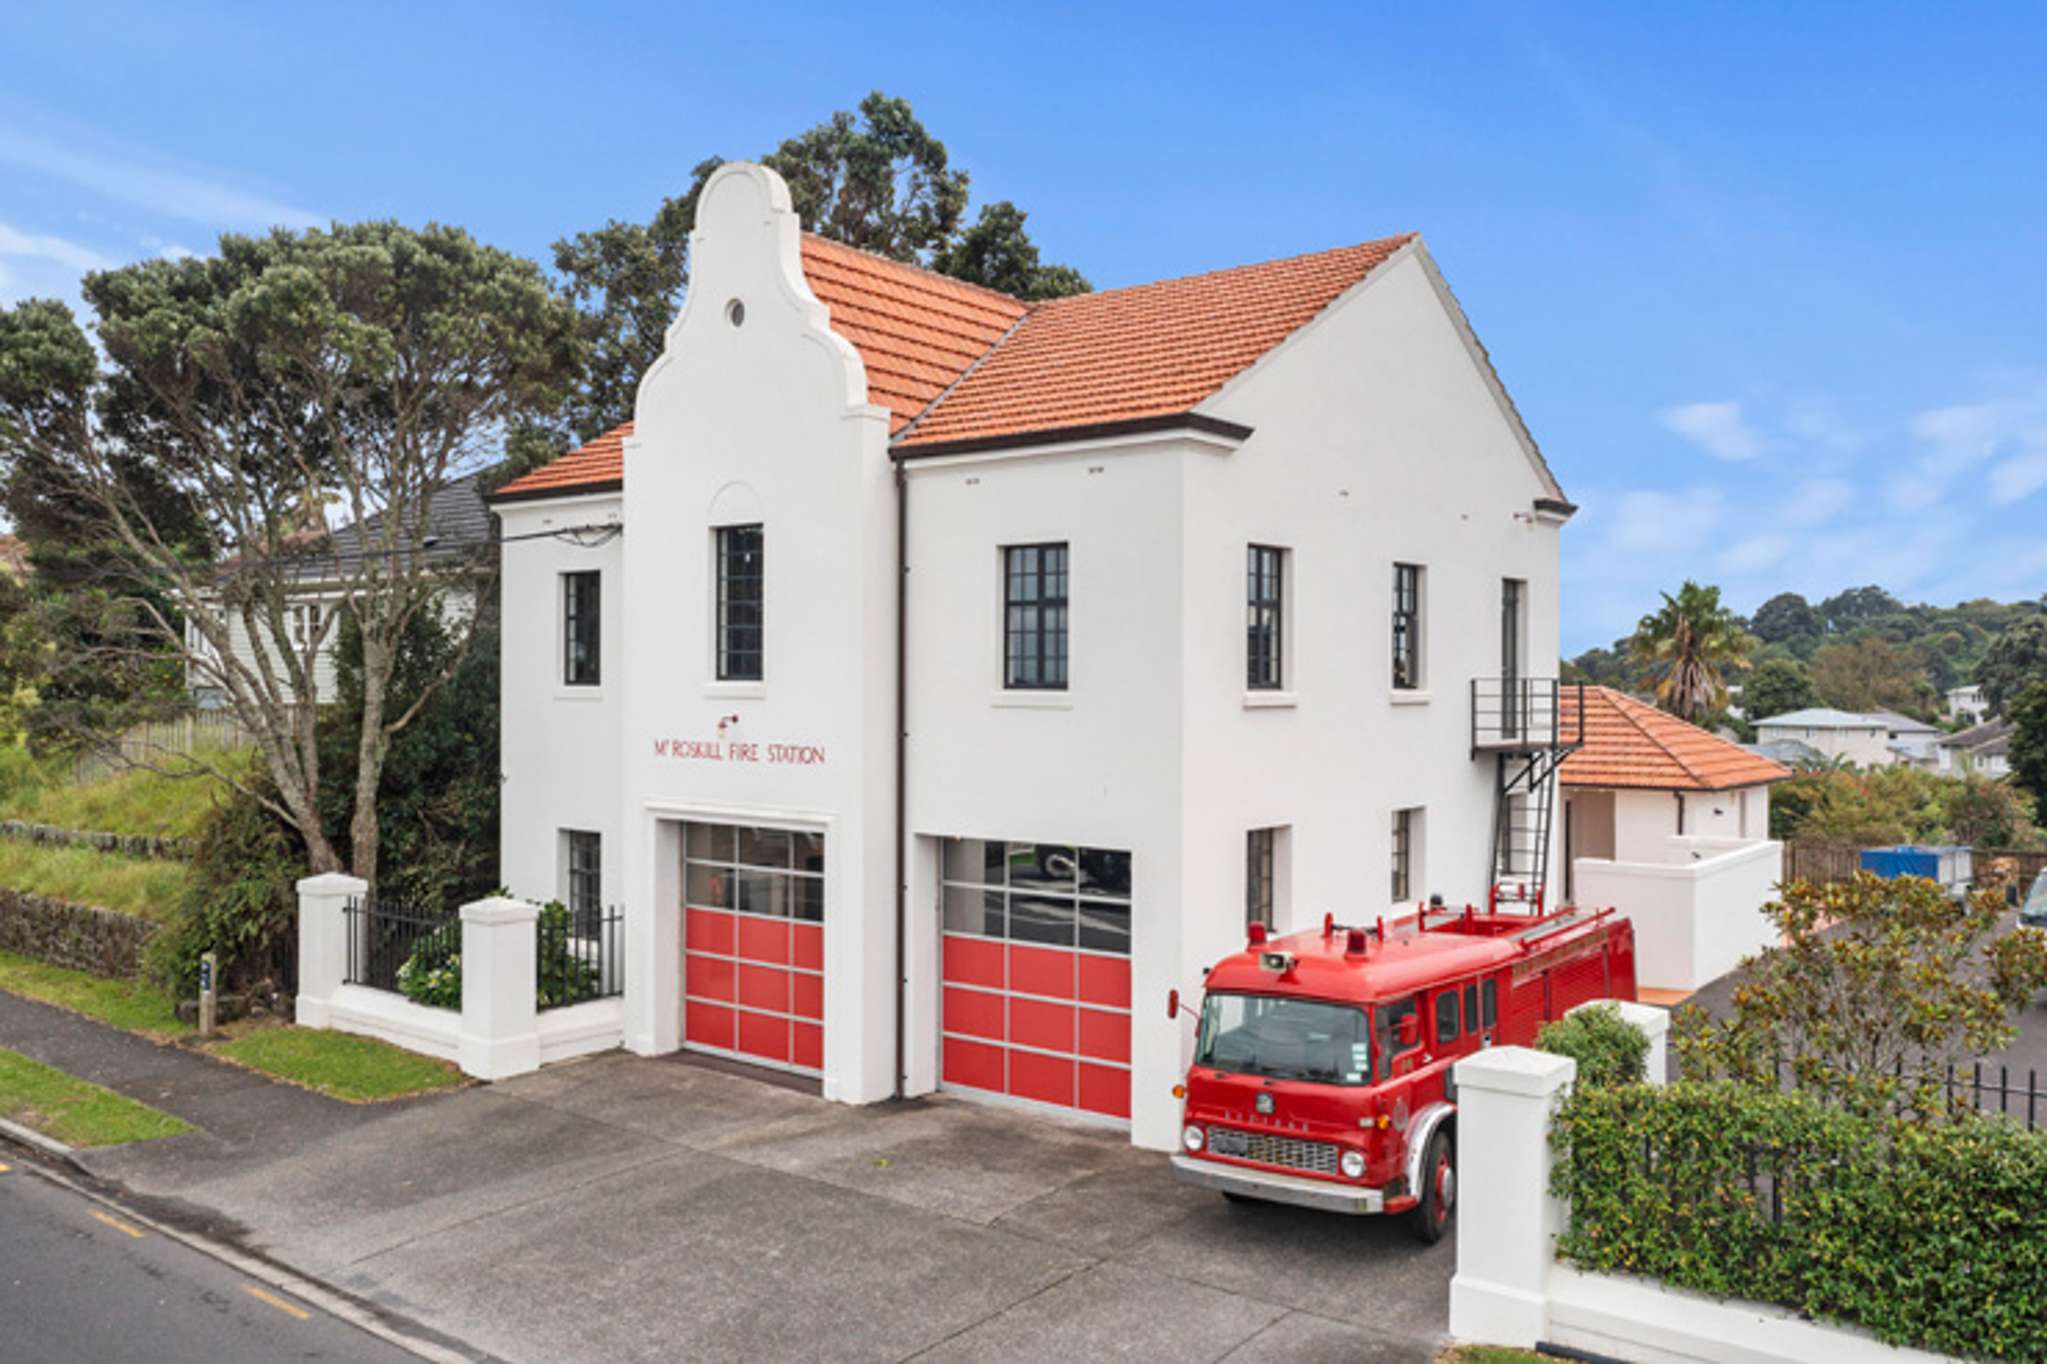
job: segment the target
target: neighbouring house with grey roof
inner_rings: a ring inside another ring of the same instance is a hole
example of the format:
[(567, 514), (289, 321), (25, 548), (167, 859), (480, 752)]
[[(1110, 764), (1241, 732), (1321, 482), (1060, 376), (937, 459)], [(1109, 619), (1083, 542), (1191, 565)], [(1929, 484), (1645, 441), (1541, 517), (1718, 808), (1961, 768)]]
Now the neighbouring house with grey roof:
[(1804, 741), (1792, 739), (1777, 739), (1742, 745), (1748, 751), (1795, 770), (1825, 767), (1830, 761), (1827, 755)]
[(1883, 766), (1901, 760), (1892, 749), (1891, 728), (1885, 717), (1826, 708), (1808, 708), (1755, 721), (1756, 740), (1760, 744), (1793, 739), (1814, 749), (1827, 758), (1845, 760), (1859, 766)]
[[(334, 700), (337, 630), (331, 627), (348, 583), (360, 572), (365, 545), (380, 542), (381, 513), (323, 535), (308, 535), (303, 553), (304, 567), (296, 571), (304, 586), (295, 592), (286, 620), (290, 642), (301, 649), (308, 638), (321, 637), (313, 668), (316, 705)], [(450, 481), (428, 499), (428, 523), (422, 546), (426, 562), (456, 571), (467, 565), (485, 566), (494, 540), (493, 515), (484, 501), (481, 473)], [(211, 654), (203, 639), (188, 627), (187, 684), (197, 709), (215, 709), (227, 704), (224, 690), (204, 659)], [(254, 668), (256, 644), (241, 621), (232, 622), (233, 649), (241, 661)], [(443, 604), (443, 611), (460, 616), (474, 609), (473, 595), (449, 589)]]
[(2000, 717), (1941, 738), (1936, 743), (1937, 771), (1961, 774), (1978, 774), (1999, 778), (2009, 773), (2009, 741), (2013, 726), (2011, 722)]

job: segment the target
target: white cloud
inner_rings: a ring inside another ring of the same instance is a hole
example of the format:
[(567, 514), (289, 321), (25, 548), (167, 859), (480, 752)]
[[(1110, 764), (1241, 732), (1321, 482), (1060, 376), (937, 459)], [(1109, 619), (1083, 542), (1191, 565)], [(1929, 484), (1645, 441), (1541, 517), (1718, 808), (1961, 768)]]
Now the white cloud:
[(80, 273), (110, 268), (115, 262), (84, 246), (57, 236), (26, 233), (0, 221), (0, 257), (46, 261), (65, 266)]
[(18, 126), (0, 125), (0, 162), (52, 175), (117, 200), (169, 215), (209, 225), (258, 229), (279, 225), (301, 228), (323, 225), (324, 217), (229, 185), (218, 179), (148, 165), (138, 157), (115, 152), (86, 150), (81, 139), (68, 138), (61, 145)]
[(1625, 551), (1658, 553), (1693, 549), (1701, 546), (1718, 526), (1722, 509), (1721, 494), (1715, 489), (1700, 488), (1679, 492), (1641, 490), (1626, 492), (1617, 500), (1606, 537), (1612, 547)]
[(1793, 541), (1784, 535), (1761, 535), (1746, 538), (1733, 544), (1720, 557), (1720, 567), (1726, 574), (1741, 575), (1754, 573), (1770, 567), (1784, 560), (1793, 547)]
[(1764, 440), (1745, 422), (1740, 401), (1693, 403), (1667, 408), (1658, 413), (1658, 419), (1667, 428), (1717, 458), (1730, 461), (1746, 461), (1763, 454)]
[(2001, 506), (2021, 500), (2047, 484), (2047, 449), (2036, 449), (2000, 462), (1989, 471), (1987, 482), (1991, 501)]
[(1829, 522), (1853, 502), (1856, 492), (1855, 485), (1844, 479), (1834, 478), (1807, 479), (1795, 486), (1789, 495), (1776, 506), (1777, 518), (1789, 527), (1813, 527)]

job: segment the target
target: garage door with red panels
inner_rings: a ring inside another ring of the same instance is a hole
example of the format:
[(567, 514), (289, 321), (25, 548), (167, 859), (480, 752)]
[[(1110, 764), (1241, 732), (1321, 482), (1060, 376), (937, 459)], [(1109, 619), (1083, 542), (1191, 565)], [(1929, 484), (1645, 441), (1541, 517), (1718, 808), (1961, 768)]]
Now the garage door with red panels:
[(1130, 1114), (1130, 859), (1127, 853), (1030, 843), (952, 839), (942, 847), (941, 1080), (946, 1088), (987, 1093), (1127, 1120)]
[(692, 824), (685, 829), (684, 1038), (686, 1047), (811, 1074), (821, 1073), (823, 1058), (823, 836), (783, 830)]

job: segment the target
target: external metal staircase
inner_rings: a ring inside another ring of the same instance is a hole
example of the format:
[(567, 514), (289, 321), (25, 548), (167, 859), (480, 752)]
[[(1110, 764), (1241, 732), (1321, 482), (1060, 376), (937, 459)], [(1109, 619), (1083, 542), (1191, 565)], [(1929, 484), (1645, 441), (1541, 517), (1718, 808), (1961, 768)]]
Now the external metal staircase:
[(1509, 676), (1471, 681), (1471, 753), (1474, 760), (1492, 757), (1496, 767), (1496, 790), (1488, 881), (1488, 906), (1492, 911), (1542, 913), (1547, 906), (1547, 887), (1560, 765), (1583, 741), (1583, 686), (1557, 680)]

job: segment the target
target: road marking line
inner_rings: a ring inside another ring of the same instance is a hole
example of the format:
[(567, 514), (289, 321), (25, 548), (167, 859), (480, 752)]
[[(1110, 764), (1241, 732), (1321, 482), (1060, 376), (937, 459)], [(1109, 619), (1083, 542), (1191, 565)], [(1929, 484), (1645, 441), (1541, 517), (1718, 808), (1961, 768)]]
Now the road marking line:
[(144, 1239), (145, 1233), (123, 1221), (100, 1211), (93, 1210), (90, 1215), (102, 1223), (135, 1239)]
[(256, 1285), (248, 1284), (243, 1286), (243, 1291), (253, 1297), (301, 1321), (310, 1320), (311, 1313)]

